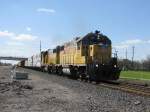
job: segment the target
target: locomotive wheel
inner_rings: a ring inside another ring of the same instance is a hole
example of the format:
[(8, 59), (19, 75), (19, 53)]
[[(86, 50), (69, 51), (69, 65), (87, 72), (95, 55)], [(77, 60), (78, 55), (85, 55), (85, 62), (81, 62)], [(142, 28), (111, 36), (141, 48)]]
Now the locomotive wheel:
[(45, 66), (43, 72), (48, 72), (48, 68), (49, 67)]
[(80, 77), (82, 81), (86, 79), (86, 75), (85, 74), (81, 74)]
[(90, 76), (89, 77), (88, 79), (89, 83), (92, 83), (92, 80)]
[(45, 68), (46, 67), (42, 68), (42, 72), (45, 72)]
[(72, 72), (71, 74), (71, 78), (74, 79), (78, 79), (77, 73), (76, 72)]
[(63, 73), (62, 68), (58, 68), (58, 75), (63, 75)]
[(48, 73), (52, 73), (52, 70), (49, 66), (48, 69)]
[(73, 74), (75, 75), (72, 75), (72, 78), (76, 80), (78, 79), (78, 78), (77, 74)]

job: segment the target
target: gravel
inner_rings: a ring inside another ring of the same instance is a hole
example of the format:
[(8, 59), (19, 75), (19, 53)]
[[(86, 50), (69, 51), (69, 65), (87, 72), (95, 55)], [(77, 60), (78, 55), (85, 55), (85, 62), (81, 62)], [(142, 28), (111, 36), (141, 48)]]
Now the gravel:
[[(0, 111), (3, 112), (150, 112), (150, 98), (136, 95), (129, 93), (123, 92), (118, 90), (114, 90), (107, 88), (102, 87), (99, 85), (89, 83), (78, 80), (73, 80), (66, 77), (58, 76), (31, 70), (23, 69), (18, 69), (29, 73), (29, 76), (30, 80), (19, 80), (19, 85), (14, 87), (16, 87), (16, 88), (20, 87), (21, 94), (17, 94), (17, 90), (13, 89), (8, 89), (10, 90), (3, 92), (5, 93), (0, 93)], [(10, 67), (0, 67), (0, 82), (3, 82), (10, 83), (10, 85), (13, 85), (9, 77), (10, 71)], [(8, 88), (12, 88), (12, 86), (8, 86)], [(0, 91), (2, 87), (0, 85)]]

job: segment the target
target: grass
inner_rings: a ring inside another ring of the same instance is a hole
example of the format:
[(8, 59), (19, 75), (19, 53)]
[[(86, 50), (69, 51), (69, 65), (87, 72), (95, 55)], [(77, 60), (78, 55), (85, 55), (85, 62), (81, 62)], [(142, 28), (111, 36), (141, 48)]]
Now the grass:
[(150, 80), (150, 72), (142, 71), (121, 71), (121, 73), (120, 77), (123, 78), (133, 79), (146, 80)]

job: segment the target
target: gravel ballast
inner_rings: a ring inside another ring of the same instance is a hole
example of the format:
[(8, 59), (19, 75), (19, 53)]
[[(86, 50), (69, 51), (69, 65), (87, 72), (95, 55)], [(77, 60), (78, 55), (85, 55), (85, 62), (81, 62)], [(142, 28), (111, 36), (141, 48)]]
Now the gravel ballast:
[[(0, 112), (150, 112), (150, 98), (136, 95), (129, 93), (123, 92), (118, 90), (114, 90), (107, 88), (102, 87), (99, 85), (89, 83), (77, 80), (68, 79), (67, 77), (58, 76), (31, 70), (19, 68), (18, 70), (24, 71), (29, 73), (29, 80), (17, 80), (16, 82), (11, 80), (10, 77), (10, 72), (11, 68), (9, 67), (0, 67)], [(8, 85), (5, 87), (4, 89), (4, 85)]]

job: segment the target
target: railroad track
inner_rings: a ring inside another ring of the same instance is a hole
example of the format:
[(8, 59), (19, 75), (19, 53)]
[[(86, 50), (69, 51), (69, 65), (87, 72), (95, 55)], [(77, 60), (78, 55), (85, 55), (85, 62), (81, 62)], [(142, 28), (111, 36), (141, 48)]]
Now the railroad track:
[(150, 97), (150, 86), (146, 85), (139, 84), (129, 83), (128, 83), (124, 81), (125, 82), (111, 81), (103, 81), (99, 83), (99, 85), (104, 87), (113, 89), (118, 90), (119, 90), (130, 93), (142, 96)]
[(143, 85), (138, 84), (126, 83), (115, 84), (105, 83), (101, 83), (100, 85), (104, 87), (105, 87), (109, 88), (123, 91), (134, 94), (143, 96), (150, 97), (150, 87)]

